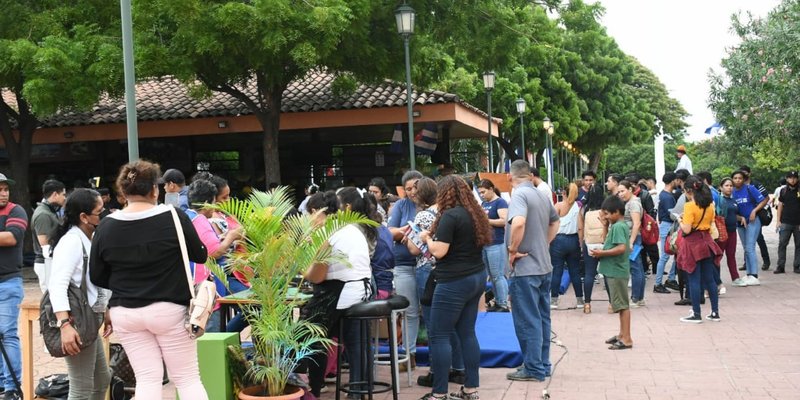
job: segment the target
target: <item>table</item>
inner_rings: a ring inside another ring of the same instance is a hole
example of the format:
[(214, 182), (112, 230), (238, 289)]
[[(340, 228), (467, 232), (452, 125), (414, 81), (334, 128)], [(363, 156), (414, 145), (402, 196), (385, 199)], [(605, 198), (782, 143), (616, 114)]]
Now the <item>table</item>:
[[(249, 289), (223, 297), (218, 298), (216, 303), (220, 305), (220, 332), (226, 332), (226, 325), (230, 319), (230, 315), (233, 308), (234, 307), (245, 305), (259, 305), (258, 301), (252, 297), (252, 291)], [(292, 301), (299, 300), (303, 302), (314, 296), (310, 294), (300, 293), (297, 288), (290, 288), (287, 294), (287, 302)]]

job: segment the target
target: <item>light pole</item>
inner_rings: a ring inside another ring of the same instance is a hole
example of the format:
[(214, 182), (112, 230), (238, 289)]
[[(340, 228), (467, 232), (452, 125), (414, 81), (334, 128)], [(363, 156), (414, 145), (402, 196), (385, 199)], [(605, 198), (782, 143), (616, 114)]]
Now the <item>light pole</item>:
[(548, 184), (552, 189), (553, 185), (553, 160), (552, 137), (554, 134), (554, 127), (551, 121), (548, 117), (545, 117), (543, 121), (543, 127), (547, 133), (547, 137), (548, 169)]
[(525, 148), (524, 123), (524, 114), (526, 110), (526, 103), (524, 99), (520, 97), (516, 101), (516, 109), (519, 115), (520, 119), (520, 130), (522, 150), (523, 159), (528, 163), (528, 160)]
[(488, 71), (483, 74), (484, 89), (485, 88), (487, 95), (488, 128), (488, 144), (489, 150), (488, 163), (487, 172), (494, 172), (493, 157), (492, 130), (492, 119), (491, 96), (491, 92), (494, 87), (496, 74), (492, 71)]
[(120, 0), (123, 47), (124, 80), (125, 84), (126, 116), (128, 149), (129, 163), (139, 159), (138, 134), (135, 88), (134, 56), (133, 47), (131, 0)]
[(395, 10), (396, 23), (398, 32), (403, 39), (404, 43), (405, 58), (406, 78), (408, 130), (409, 153), (410, 169), (415, 170), (416, 168), (414, 145), (413, 122), (413, 104), (411, 80), (410, 54), (409, 45), (410, 37), (414, 34), (415, 14), (414, 9), (404, 3)]

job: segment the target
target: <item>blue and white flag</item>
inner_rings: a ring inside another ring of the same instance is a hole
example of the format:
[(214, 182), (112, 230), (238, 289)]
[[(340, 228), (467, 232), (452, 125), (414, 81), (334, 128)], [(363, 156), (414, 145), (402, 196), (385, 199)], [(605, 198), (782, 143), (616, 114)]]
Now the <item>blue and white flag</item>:
[(403, 142), (402, 137), (403, 133), (401, 124), (395, 125), (389, 152), (394, 153), (402, 153), (402, 147)]
[(438, 140), (438, 134), (436, 125), (432, 123), (428, 123), (415, 137), (415, 153), (420, 154), (429, 155), (433, 154), (436, 149)]
[(715, 122), (714, 124), (707, 128), (704, 132), (706, 134), (714, 135), (720, 133), (718, 132), (722, 129), (722, 125), (718, 122)]

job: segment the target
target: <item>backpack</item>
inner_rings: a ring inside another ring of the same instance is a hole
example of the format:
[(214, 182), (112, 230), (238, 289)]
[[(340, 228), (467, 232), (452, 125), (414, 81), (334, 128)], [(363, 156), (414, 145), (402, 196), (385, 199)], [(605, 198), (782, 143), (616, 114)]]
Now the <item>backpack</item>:
[(604, 241), (603, 233), (604, 229), (603, 223), (599, 220), (600, 210), (595, 210), (591, 211), (587, 211), (584, 215), (584, 242), (588, 244), (602, 244)]
[(659, 228), (658, 224), (652, 216), (648, 213), (643, 213), (640, 232), (642, 237), (642, 243), (645, 245), (654, 245), (658, 243), (659, 239)]

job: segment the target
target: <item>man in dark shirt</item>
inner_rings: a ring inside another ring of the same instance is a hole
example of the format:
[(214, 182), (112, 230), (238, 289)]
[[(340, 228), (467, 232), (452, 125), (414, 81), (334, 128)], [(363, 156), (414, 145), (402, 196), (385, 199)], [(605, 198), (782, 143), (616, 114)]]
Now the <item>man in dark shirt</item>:
[(10, 188), (15, 182), (0, 173), (0, 335), (2, 335), (2, 344), (10, 362), (7, 364), (4, 359), (0, 357), (0, 370), (2, 374), (0, 382), (5, 391), (5, 400), (11, 400), (21, 399), (21, 394), (17, 389), (16, 382), (21, 381), (21, 361), (20, 342), (18, 333), (19, 306), (23, 297), (22, 268), (22, 255), (23, 239), (28, 223), (27, 214), (23, 208), (9, 201), (10, 193)]
[(593, 184), (595, 183), (597, 178), (595, 172), (591, 170), (583, 171), (582, 178), (582, 185), (579, 190), (578, 195), (577, 201), (580, 202), (581, 206), (585, 204), (587, 199), (588, 193)]
[(786, 250), (789, 240), (793, 235), (795, 251), (793, 262), (793, 269), (794, 273), (800, 273), (800, 191), (798, 191), (798, 171), (789, 171), (786, 176), (786, 185), (781, 191), (779, 197), (779, 202), (777, 210), (777, 218), (779, 223), (776, 229), (779, 233), (779, 237), (778, 258), (777, 267), (774, 273), (779, 274), (785, 272), (786, 254)]
[(671, 292), (666, 287), (678, 290), (679, 286), (675, 279), (676, 275), (674, 271), (670, 271), (666, 285), (662, 283), (665, 267), (671, 256), (663, 249), (664, 242), (672, 226), (673, 222), (670, 214), (677, 201), (672, 194), (677, 179), (676, 173), (668, 172), (663, 175), (662, 181), (665, 185), (663, 190), (659, 194), (659, 199), (657, 213), (659, 224), (659, 244), (662, 248), (655, 272), (655, 280), (654, 293), (662, 293), (667, 294)]

